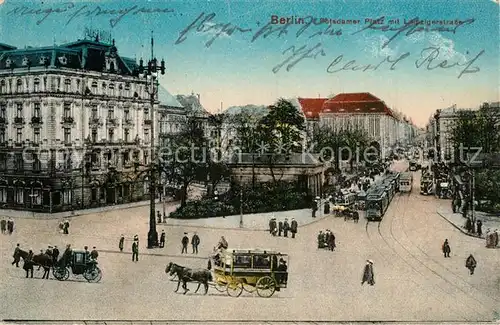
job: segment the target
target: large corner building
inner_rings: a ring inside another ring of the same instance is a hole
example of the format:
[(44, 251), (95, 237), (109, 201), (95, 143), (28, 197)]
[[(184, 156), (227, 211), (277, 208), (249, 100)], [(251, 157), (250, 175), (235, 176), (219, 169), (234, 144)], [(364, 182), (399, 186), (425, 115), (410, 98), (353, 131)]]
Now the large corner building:
[(157, 134), (177, 129), (184, 113), (183, 106), (161, 86), (153, 109), (157, 118), (151, 119), (151, 105), (147, 79), (140, 75), (136, 60), (120, 56), (114, 44), (104, 44), (98, 41), (80, 40), (73, 43), (50, 47), (17, 49), (12, 46), (0, 44), (0, 206), (5, 209), (18, 209), (45, 212), (56, 212), (138, 201), (148, 199), (149, 193), (148, 173), (146, 167), (151, 160), (150, 153), (151, 124), (155, 122)]

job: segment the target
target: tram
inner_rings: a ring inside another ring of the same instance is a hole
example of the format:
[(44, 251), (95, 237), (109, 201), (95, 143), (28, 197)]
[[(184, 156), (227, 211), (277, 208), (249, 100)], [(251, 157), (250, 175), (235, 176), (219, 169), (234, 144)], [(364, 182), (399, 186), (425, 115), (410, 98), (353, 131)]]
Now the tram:
[(412, 189), (413, 180), (413, 176), (411, 172), (404, 172), (406, 173), (402, 173), (399, 180), (399, 186), (400, 192), (405, 193), (410, 193)]
[(384, 215), (389, 205), (389, 198), (387, 192), (382, 187), (378, 191), (367, 194), (366, 203), (366, 219), (369, 221), (380, 221)]

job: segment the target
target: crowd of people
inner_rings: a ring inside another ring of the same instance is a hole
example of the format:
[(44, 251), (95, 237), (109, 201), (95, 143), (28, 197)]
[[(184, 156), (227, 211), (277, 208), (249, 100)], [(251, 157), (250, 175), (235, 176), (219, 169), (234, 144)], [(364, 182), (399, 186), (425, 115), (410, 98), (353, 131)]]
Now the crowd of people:
[(185, 232), (181, 242), (182, 247), (181, 254), (188, 253), (188, 246), (191, 241), (192, 249), (192, 254), (198, 254), (198, 245), (199, 247), (201, 241), (200, 238), (196, 232), (195, 231), (190, 241), (188, 234), (189, 233)]
[(12, 218), (8, 218), (8, 220), (3, 219), (0, 221), (0, 225), (1, 233), (3, 234), (7, 234), (11, 235), (13, 233), (14, 229), (14, 222)]
[(269, 224), (269, 231), (272, 236), (279, 236), (288, 237), (288, 236), (289, 231), (291, 234), (291, 238), (295, 238), (296, 235), (298, 230), (298, 224), (297, 222), (293, 217), (290, 224), (287, 217), (284, 221), (285, 222), (279, 221), (278, 223), (274, 217), (270, 219)]
[(331, 230), (327, 229), (324, 231), (320, 231), (318, 234), (317, 240), (318, 244), (318, 248), (321, 249), (326, 248), (331, 251), (334, 251), (336, 247), (335, 238), (335, 236)]

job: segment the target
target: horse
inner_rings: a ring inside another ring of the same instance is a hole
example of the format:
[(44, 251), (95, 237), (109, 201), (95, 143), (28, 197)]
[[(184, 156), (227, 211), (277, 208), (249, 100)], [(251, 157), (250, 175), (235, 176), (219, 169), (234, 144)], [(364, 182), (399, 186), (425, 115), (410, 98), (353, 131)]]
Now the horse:
[(178, 284), (175, 292), (178, 292), (180, 284), (182, 280), (182, 287), (185, 295), (189, 290), (187, 287), (187, 282), (198, 282), (198, 286), (195, 292), (196, 294), (203, 283), (205, 290), (205, 296), (208, 291), (208, 282), (212, 280), (212, 275), (210, 271), (205, 269), (192, 269), (170, 262), (167, 266), (165, 270), (166, 274), (172, 275), (176, 274), (178, 279)]
[(27, 259), (29, 253), (20, 249), (14, 252), (14, 258), (19, 257), (23, 258), (24, 264), (23, 268), (25, 269), (26, 273), (26, 277), (28, 277), (28, 272), (31, 271), (31, 277), (33, 277), (33, 265), (37, 265), (44, 268), (44, 273), (42, 279), (49, 278), (50, 269), (53, 265), (53, 261), (52, 257), (48, 255), (43, 253), (33, 256), (32, 260)]

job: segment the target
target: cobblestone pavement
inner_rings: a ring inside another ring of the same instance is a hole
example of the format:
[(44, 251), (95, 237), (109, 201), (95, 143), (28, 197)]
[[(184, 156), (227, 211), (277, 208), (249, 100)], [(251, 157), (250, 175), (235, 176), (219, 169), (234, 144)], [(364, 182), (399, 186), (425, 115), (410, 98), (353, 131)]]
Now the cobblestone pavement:
[[(147, 217), (139, 215), (135, 218), (126, 216), (120, 211), (98, 216), (81, 216), (72, 221), (70, 235), (64, 236), (56, 231), (57, 220), (20, 220), (18, 230), (11, 236), (0, 236), (0, 297), (1, 301), (0, 318), (6, 319), (127, 320), (154, 320), (188, 320), (189, 325), (207, 320), (234, 321), (258, 320), (261, 324), (284, 320), (298, 322), (335, 320), (344, 322), (355, 321), (447, 322), (456, 321), (462, 323), (500, 319), (500, 276), (498, 272), (500, 250), (486, 250), (482, 241), (464, 235), (435, 212), (441, 203), (438, 199), (418, 195), (418, 174), (411, 195), (396, 195), (381, 223), (345, 222), (339, 218), (328, 217), (300, 228), (297, 239), (273, 237), (263, 231), (200, 228), (183, 226), (166, 226), (168, 248), (153, 250), (169, 256), (139, 255), (139, 263), (132, 263), (130, 254), (101, 252), (99, 260), (104, 276), (100, 283), (92, 284), (73, 276), (63, 282), (55, 280), (25, 279), (23, 270), (10, 265), (15, 244), (19, 242), (23, 247), (44, 248), (49, 244), (61, 246), (70, 241), (76, 248), (95, 245), (100, 249), (117, 248), (119, 234), (124, 232), (130, 239), (136, 232), (144, 236), (148, 230)], [(226, 237), (231, 247), (272, 249), (290, 254), (288, 288), (267, 299), (248, 293), (234, 299), (210, 287), (207, 296), (194, 292), (195, 284), (189, 284), (191, 291), (185, 295), (174, 293), (175, 285), (164, 272), (165, 266), (169, 261), (192, 267), (206, 267), (206, 257), (222, 234)], [(199, 255), (180, 256), (180, 239), (184, 231), (199, 233), (202, 242)], [(327, 228), (332, 229), (337, 237), (337, 249), (333, 252), (318, 250), (316, 246), (316, 233)], [(361, 285), (361, 275), (366, 259), (373, 259), (376, 285), (372, 286)], [(465, 259), (471, 252), (479, 262), (475, 274), (471, 276), (465, 266)], [(451, 258), (443, 258), (440, 245), (446, 237), (451, 245)], [(130, 251), (130, 241), (125, 246)]]

